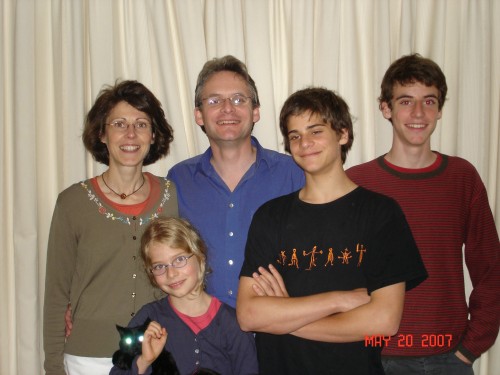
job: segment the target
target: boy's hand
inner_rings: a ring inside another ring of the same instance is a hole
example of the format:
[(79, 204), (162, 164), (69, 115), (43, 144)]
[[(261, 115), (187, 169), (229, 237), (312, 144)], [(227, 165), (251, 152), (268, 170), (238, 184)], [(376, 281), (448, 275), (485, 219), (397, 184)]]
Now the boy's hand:
[(253, 289), (258, 296), (268, 296), (285, 297), (289, 297), (288, 293), (285, 286), (283, 279), (279, 273), (273, 265), (269, 265), (269, 271), (263, 267), (259, 267), (258, 272), (253, 273), (253, 278), (256, 283), (257, 284), (253, 284)]
[[(283, 280), (279, 272), (273, 265), (269, 265), (269, 270), (263, 267), (259, 267), (258, 272), (253, 273), (253, 280), (256, 282), (252, 286), (255, 293), (259, 296), (290, 297), (289, 296)], [(345, 312), (370, 302), (370, 297), (367, 292), (367, 288), (359, 288), (348, 291), (338, 291), (331, 294), (335, 300), (338, 307), (335, 312)]]

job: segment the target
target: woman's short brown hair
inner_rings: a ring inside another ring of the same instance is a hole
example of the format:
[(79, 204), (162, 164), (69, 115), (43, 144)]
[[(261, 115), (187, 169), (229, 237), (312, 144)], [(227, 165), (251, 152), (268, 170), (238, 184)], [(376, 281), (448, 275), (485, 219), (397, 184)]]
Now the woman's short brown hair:
[(147, 87), (138, 81), (126, 80), (127, 81), (118, 82), (113, 86), (106, 86), (100, 92), (94, 104), (88, 113), (86, 119), (82, 138), (86, 149), (91, 153), (95, 160), (109, 166), (109, 154), (107, 146), (100, 140), (105, 131), (105, 125), (107, 117), (113, 108), (122, 101), (126, 102), (138, 110), (144, 112), (150, 117), (154, 138), (154, 142), (144, 160), (143, 165), (148, 165), (167, 155), (169, 151), (170, 144), (173, 140), (173, 130), (166, 118), (160, 102)]

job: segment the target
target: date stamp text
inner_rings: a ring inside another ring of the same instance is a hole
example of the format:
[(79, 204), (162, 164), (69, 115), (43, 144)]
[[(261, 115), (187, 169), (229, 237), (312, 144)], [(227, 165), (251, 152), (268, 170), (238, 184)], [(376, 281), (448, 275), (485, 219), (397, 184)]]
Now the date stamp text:
[(415, 339), (415, 335), (411, 334), (399, 334), (393, 337), (389, 336), (376, 335), (370, 336), (365, 336), (365, 347), (371, 346), (372, 347), (384, 347), (388, 345), (390, 341), (396, 340), (397, 342), (396, 346), (400, 348), (410, 348), (418, 345), (418, 346), (423, 348), (432, 347), (451, 347), (452, 340), (453, 336), (450, 334), (424, 334), (418, 335), (418, 340)]

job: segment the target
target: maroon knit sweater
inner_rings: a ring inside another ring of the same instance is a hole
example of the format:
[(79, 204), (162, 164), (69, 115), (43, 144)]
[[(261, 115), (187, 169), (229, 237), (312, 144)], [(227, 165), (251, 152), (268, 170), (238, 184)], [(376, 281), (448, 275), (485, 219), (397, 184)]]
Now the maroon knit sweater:
[[(422, 284), (406, 293), (403, 316), (398, 334), (392, 337), (388, 346), (384, 348), (383, 355), (402, 356), (426, 356), (447, 352), (456, 347), (472, 361), (493, 346), (499, 330), (500, 304), (500, 243), (485, 188), (475, 168), (464, 159), (438, 154), (438, 158), (432, 166), (424, 169), (403, 169), (389, 164), (382, 156), (372, 161), (349, 169), (346, 174), (357, 184), (392, 197), (398, 201), (406, 216), (426, 267), (429, 276)], [(462, 250), (463, 246), (467, 266), (473, 287), (468, 306), (465, 295)]]

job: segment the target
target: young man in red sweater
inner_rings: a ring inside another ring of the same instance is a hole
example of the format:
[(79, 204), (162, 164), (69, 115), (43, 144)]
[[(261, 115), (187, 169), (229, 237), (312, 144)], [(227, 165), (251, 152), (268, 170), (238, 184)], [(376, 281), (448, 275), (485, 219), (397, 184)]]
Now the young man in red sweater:
[[(410, 225), (429, 275), (428, 279), (407, 294), (401, 323), (398, 333), (383, 350), (383, 364), (387, 374), (423, 374), (433, 368), (440, 368), (446, 374), (473, 374), (472, 362), (493, 345), (499, 331), (500, 300), (498, 294), (500, 283), (500, 244), (485, 187), (475, 168), (464, 159), (442, 154), (431, 149), (431, 137), (441, 116), (447, 92), (447, 86), (444, 74), (435, 62), (416, 54), (397, 59), (387, 70), (381, 84), (380, 107), (382, 114), (393, 125), (393, 143), (388, 153), (372, 161), (349, 169), (346, 174), (357, 184), (392, 197), (400, 204)], [(473, 287), (468, 306), (465, 296), (462, 248)]]

